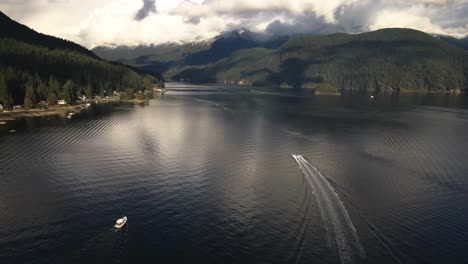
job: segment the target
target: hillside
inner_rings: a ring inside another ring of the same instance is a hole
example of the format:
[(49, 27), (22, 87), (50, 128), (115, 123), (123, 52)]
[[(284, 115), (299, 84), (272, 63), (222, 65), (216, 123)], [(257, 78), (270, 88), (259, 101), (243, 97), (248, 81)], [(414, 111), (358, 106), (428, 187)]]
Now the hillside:
[(467, 88), (468, 57), (465, 51), (418, 31), (407, 29), (385, 29), (372, 32), (359, 34), (337, 34), (318, 36), (299, 36), (291, 39), (278, 49), (249, 49), (240, 51), (215, 63), (201, 67), (185, 69), (173, 77), (199, 83), (206, 82), (228, 83), (239, 82), (256, 85), (279, 85), (308, 88), (324, 92), (336, 92), (340, 90), (351, 91), (388, 91), (393, 90), (416, 91), (443, 91)]
[(185, 43), (180, 44), (176, 43), (170, 43), (166, 44), (145, 46), (143, 45), (131, 47), (127, 46), (107, 47), (100, 46), (93, 49), (93, 52), (102, 58), (127, 64), (152, 72), (159, 72), (163, 74), (165, 78), (170, 79), (182, 69), (187, 66), (201, 66), (213, 63), (223, 58), (230, 56), (236, 51), (253, 48), (278, 48), (288, 40), (288, 37), (273, 37), (260, 33), (253, 32), (246, 29), (239, 29), (225, 32), (214, 38), (205, 41)]
[(102, 96), (111, 93), (116, 90), (124, 90), (131, 91), (144, 90), (156, 84), (162, 85), (163, 80), (122, 65), (100, 59), (90, 51), (74, 43), (38, 33), (12, 20), (0, 12), (0, 103), (7, 109), (15, 105), (24, 105), (28, 108), (35, 107), (39, 101), (47, 101), (51, 104), (55, 104), (60, 98), (72, 104), (81, 95), (85, 94), (89, 97), (96, 94)]
[(468, 50), (468, 36), (466, 36), (463, 38), (456, 38), (451, 36), (441, 35), (436, 35), (435, 37), (450, 44), (460, 47), (466, 50)]
[(150, 72), (163, 73), (174, 67), (179, 67), (185, 63), (185, 57), (189, 55), (210, 49), (211, 41), (206, 41), (204, 42), (193, 42), (181, 44), (174, 43), (170, 43), (158, 45), (148, 45), (150, 46), (141, 45), (132, 47), (130, 46), (118, 46), (113, 48), (101, 46), (94, 48), (92, 51), (102, 58), (108, 60), (115, 61), (134, 66)]
[[(169, 49), (165, 45), (155, 46), (143, 56), (135, 57), (137, 49), (131, 52), (128, 48), (120, 49), (109, 49), (105, 53), (95, 50), (98, 55), (107, 58), (116, 59), (126, 54), (122, 62), (146, 69), (152, 68), (162, 71), (166, 79), (183, 80), (198, 83), (238, 83), (256, 85), (276, 85), (309, 88), (324, 92), (351, 91), (388, 91), (392, 90), (421, 91), (442, 91), (467, 89), (467, 52), (461, 49), (463, 40), (455, 43), (414, 30), (394, 28), (359, 34), (306, 35), (293, 37), (289, 39), (273, 39), (264, 38), (249, 31), (233, 31), (218, 36), (210, 46), (192, 50), (183, 45), (172, 44)], [(157, 59), (164, 53), (165, 60)]]
[(50, 49), (63, 49), (77, 52), (93, 57), (97, 57), (94, 53), (87, 49), (77, 44), (70, 41), (61, 39), (43, 34), (37, 32), (24, 25), (18, 23), (7, 16), (0, 11), (0, 38), (11, 38), (25, 43), (47, 47)]

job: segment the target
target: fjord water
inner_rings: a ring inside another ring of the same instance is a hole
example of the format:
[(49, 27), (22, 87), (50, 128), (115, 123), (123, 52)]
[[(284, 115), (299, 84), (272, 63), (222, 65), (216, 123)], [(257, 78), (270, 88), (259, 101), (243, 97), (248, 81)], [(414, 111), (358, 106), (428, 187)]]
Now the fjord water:
[[(465, 138), (468, 129), (468, 99), (462, 96), (442, 95), (386, 95), (370, 100), (368, 96), (316, 96), (272, 89), (253, 91), (247, 88), (173, 85), (165, 96), (158, 97), (147, 106), (119, 106), (97, 105), (73, 120), (55, 117), (25, 119), (0, 127), (0, 263), (464, 263), (468, 258), (468, 174), (468, 144)], [(128, 224), (122, 231), (113, 230), (114, 221), (124, 215), (128, 216)]]

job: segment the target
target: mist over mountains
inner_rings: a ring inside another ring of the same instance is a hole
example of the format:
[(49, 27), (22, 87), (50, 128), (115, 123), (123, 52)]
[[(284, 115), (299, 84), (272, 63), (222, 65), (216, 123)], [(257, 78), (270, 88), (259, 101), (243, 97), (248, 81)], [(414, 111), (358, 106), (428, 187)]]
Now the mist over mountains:
[(361, 33), (386, 28), (413, 28), (427, 33), (460, 37), (468, 34), (468, 0), (399, 0), (395, 1), (373, 0), (339, 0), (329, 1), (307, 0), (259, 0), (255, 1), (247, 0), (113, 0), (50, 1), (40, 0), (14, 1), (0, 1), (0, 9), (14, 19), (40, 32), (72, 40), (88, 48), (114, 43), (121, 45), (141, 45), (161, 44), (171, 42), (193, 42), (199, 36), (203, 39), (212, 38), (224, 32), (242, 28), (278, 36), (304, 34), (320, 35), (338, 33)]

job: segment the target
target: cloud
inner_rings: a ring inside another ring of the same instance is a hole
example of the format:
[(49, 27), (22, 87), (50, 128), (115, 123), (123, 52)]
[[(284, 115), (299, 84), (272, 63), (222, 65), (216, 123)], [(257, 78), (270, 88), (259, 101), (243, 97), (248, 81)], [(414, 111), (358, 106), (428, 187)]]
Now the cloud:
[(295, 17), (289, 21), (282, 21), (278, 19), (272, 22), (266, 27), (265, 32), (271, 35), (284, 35), (307, 34), (326, 34), (338, 32), (345, 32), (345, 28), (338, 24), (326, 22), (325, 17), (319, 17), (314, 14), (309, 14)]
[(186, 17), (188, 18), (184, 18), (184, 22), (186, 23), (195, 24), (195, 25), (200, 23), (201, 18), (199, 17)]
[(140, 21), (144, 19), (151, 13), (155, 13), (157, 12), (156, 5), (156, 1), (154, 0), (143, 0), (143, 6), (142, 8), (138, 10), (137, 14), (135, 16), (135, 20)]
[(432, 33), (460, 35), (468, 35), (468, 0), (282, 0), (158, 0), (156, 9), (156, 0), (143, 0), (143, 7), (138, 0), (0, 0), (0, 9), (12, 18), (41, 32), (70, 39), (88, 47), (109, 43), (115, 43), (128, 45), (141, 44), (155, 44), (167, 42), (187, 41), (213, 37), (225, 31), (240, 28), (246, 28), (254, 31), (265, 32), (271, 35), (298, 34), (302, 33), (321, 34), (340, 32), (355, 33), (389, 27), (408, 27)]

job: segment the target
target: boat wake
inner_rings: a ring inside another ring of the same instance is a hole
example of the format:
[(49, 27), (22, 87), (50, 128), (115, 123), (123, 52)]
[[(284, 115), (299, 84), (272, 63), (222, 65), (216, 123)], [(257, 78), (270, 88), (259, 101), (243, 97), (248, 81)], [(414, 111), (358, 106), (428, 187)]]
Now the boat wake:
[(327, 244), (330, 248), (335, 244), (342, 264), (349, 263), (353, 263), (356, 256), (365, 257), (365, 252), (362, 246), (357, 232), (351, 220), (347, 210), (337, 193), (327, 179), (319, 172), (317, 168), (312, 165), (300, 155), (292, 154), (292, 156), (299, 165), (307, 182), (310, 186), (315, 197), (320, 214), (325, 225), (326, 237)]
[(227, 107), (226, 107), (223, 105), (216, 102), (211, 101), (207, 100), (199, 99), (192, 99), (198, 102), (204, 103), (210, 105), (221, 108), (222, 109), (226, 111), (227, 111), (231, 110)]
[(308, 141), (315, 142), (319, 141), (316, 138), (310, 137), (303, 134), (302, 133), (287, 129), (283, 129), (283, 133), (284, 132), (289, 135), (293, 137), (299, 138)]

